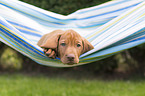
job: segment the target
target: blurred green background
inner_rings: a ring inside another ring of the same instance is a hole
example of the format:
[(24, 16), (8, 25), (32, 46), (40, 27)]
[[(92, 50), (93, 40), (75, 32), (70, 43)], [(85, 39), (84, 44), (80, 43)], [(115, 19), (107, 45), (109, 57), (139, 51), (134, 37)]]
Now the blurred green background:
[[(0, 96), (57, 96), (117, 96), (144, 96), (145, 94), (143, 90), (145, 87), (144, 77), (145, 75), (145, 44), (143, 44), (125, 51), (117, 54), (108, 58), (95, 62), (81, 66), (74, 67), (70, 68), (56, 68), (45, 66), (40, 65), (28, 58), (19, 53), (1, 42), (0, 43), (0, 75), (1, 73), (0, 80)], [(110, 0), (19, 0), (39, 7), (60, 14), (67, 15), (79, 9), (91, 7), (108, 1)], [(140, 93), (136, 93), (137, 90)]]

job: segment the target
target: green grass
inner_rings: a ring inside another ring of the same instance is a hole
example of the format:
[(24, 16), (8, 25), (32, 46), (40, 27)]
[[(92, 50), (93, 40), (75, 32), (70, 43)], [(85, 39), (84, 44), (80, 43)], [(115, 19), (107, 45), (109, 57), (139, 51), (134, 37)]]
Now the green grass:
[(81, 80), (57, 77), (50, 77), (38, 75), (36, 76), (31, 76), (20, 74), (6, 74), (4, 75), (0, 75), (0, 96), (145, 96), (145, 81), (143, 80), (128, 80), (124, 81), (120, 80), (111, 80), (113, 81), (99, 80), (94, 79), (92, 80), (87, 80), (81, 79)]

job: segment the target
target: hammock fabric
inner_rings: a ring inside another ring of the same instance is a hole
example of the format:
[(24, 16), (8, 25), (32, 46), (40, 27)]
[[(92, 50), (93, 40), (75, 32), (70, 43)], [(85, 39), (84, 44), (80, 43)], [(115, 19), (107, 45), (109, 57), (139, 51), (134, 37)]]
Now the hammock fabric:
[[(145, 42), (145, 4), (144, 0), (116, 0), (112, 1), (96, 6), (79, 10), (71, 14), (66, 16), (47, 11), (23, 2), (16, 0), (0, 0), (0, 41), (15, 49), (16, 50), (32, 59), (38, 63), (44, 65), (52, 66), (57, 67), (70, 67), (88, 63), (102, 59), (132, 47), (136, 46)], [(47, 58), (43, 53), (43, 50), (37, 46), (37, 42), (41, 36), (52, 31), (58, 29), (64, 30), (68, 29), (72, 29), (78, 32), (82, 36), (89, 40), (94, 47), (94, 49), (80, 56), (80, 63), (76, 65), (66, 65), (62, 64), (60, 60), (57, 57), (55, 60)]]

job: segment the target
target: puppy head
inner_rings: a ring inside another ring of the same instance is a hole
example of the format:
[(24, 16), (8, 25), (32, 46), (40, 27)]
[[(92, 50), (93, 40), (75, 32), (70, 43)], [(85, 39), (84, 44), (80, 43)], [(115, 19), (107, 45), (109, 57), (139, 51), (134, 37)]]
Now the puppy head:
[(75, 64), (79, 63), (79, 56), (84, 53), (94, 48), (86, 39), (82, 37), (76, 32), (72, 30), (66, 30), (64, 34), (62, 34), (59, 40), (58, 49), (58, 55), (61, 59), (61, 61), (65, 64)]
[(79, 56), (84, 53), (94, 48), (86, 39), (82, 37), (76, 32), (72, 30), (68, 30), (64, 31), (60, 30), (57, 30), (45, 35), (39, 40), (38, 45), (43, 48), (49, 48), (53, 49), (57, 52), (57, 56), (61, 59), (62, 63), (67, 64), (75, 64), (79, 63)]

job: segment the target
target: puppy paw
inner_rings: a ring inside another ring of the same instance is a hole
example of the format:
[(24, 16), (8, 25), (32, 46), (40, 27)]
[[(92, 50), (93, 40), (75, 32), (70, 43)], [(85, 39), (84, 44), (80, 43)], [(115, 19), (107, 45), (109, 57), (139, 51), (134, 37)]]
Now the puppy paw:
[(46, 48), (42, 49), (44, 50), (44, 54), (48, 57), (54, 59), (56, 58), (56, 52), (54, 50)]

